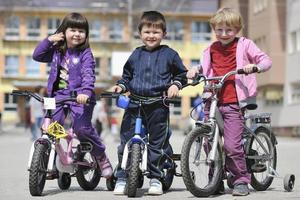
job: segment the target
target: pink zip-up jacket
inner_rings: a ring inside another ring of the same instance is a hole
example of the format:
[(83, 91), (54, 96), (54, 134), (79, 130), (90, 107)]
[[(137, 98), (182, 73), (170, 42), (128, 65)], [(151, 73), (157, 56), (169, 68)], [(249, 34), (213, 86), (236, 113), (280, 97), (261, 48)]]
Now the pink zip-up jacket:
[[(272, 62), (269, 56), (267, 55), (257, 47), (253, 41), (244, 37), (240, 37), (238, 41), (236, 52), (236, 59), (237, 69), (242, 69), (245, 65), (250, 64), (256, 64), (259, 68), (261, 72), (267, 71), (271, 68)], [(256, 105), (257, 85), (256, 77), (255, 73), (246, 75), (236, 74), (235, 77), (235, 83), (238, 101), (240, 107), (244, 107), (248, 105)], [(201, 65), (202, 66), (203, 74), (209, 77), (213, 77), (213, 71), (211, 65), (210, 45), (207, 49), (205, 49), (203, 53), (203, 57)]]

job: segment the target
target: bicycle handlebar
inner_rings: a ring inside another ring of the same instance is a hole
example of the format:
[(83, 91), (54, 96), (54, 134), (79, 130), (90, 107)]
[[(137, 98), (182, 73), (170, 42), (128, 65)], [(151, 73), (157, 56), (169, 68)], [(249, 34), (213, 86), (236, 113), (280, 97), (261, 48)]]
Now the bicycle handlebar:
[[(171, 100), (170, 98), (161, 96), (157, 97), (145, 98), (145, 99), (134, 96), (135, 99), (130, 99), (130, 102), (137, 104), (139, 103), (144, 104), (150, 104), (162, 101), (165, 103), (178, 104), (181, 102), (180, 99), (172, 98)], [(125, 96), (122, 93), (106, 92), (100, 94), (100, 98), (118, 98), (122, 95)], [(135, 100), (136, 99), (138, 100)]]
[[(44, 98), (39, 95), (33, 92), (25, 90), (24, 91), (22, 90), (13, 90), (11, 94), (11, 95), (18, 96), (27, 96), (35, 98), (36, 100), (42, 103), (44, 103)], [(76, 95), (68, 97), (61, 99), (55, 99), (55, 102), (57, 105), (62, 104), (68, 101), (75, 102), (77, 102)], [(90, 98), (89, 100), (88, 98), (87, 103), (91, 103)]]
[[(203, 80), (205, 83), (205, 85), (207, 85), (207, 81), (218, 81), (219, 86), (222, 87), (223, 84), (228, 77), (232, 75), (239, 74), (249, 74), (245, 72), (244, 69), (239, 69), (237, 70), (231, 71), (222, 76), (208, 77), (202, 74), (198, 74), (195, 79), (193, 79), (192, 83), (189, 83), (183, 86), (183, 88), (189, 86), (195, 86), (202, 82)], [(253, 67), (253, 69), (252, 73), (254, 73), (258, 72), (258, 68), (257, 67)]]

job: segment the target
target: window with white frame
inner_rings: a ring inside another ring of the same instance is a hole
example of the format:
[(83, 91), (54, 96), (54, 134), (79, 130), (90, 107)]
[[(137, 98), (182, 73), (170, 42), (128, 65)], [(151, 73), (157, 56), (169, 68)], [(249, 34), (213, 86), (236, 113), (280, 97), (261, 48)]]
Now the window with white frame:
[(51, 62), (50, 62), (46, 64), (46, 72), (48, 76), (50, 74), (51, 66)]
[(300, 29), (293, 31), (289, 33), (288, 44), (288, 52), (291, 54), (297, 52), (299, 52), (300, 50)]
[(99, 57), (95, 57), (95, 76), (99, 76), (100, 72), (100, 58)]
[(14, 95), (9, 94), (11, 93), (5, 93), (4, 98), (4, 110), (7, 111), (16, 111), (17, 109), (17, 97)]
[(268, 0), (254, 0), (253, 9), (253, 11), (255, 14), (260, 12), (266, 9), (268, 4)]
[(19, 36), (19, 32), (20, 20), (18, 16), (11, 16), (7, 18), (5, 22), (5, 38), (8, 39), (15, 39), (13, 38), (17, 39)]
[(122, 37), (123, 27), (122, 22), (119, 20), (113, 20), (109, 22), (109, 39), (115, 41), (122, 41)]
[(101, 39), (101, 22), (98, 20), (92, 20), (91, 22), (90, 20), (89, 26), (90, 24), (89, 37), (92, 41), (100, 41)]
[(200, 64), (200, 59), (191, 59), (191, 60), (190, 64), (191, 62), (190, 67), (196, 66), (199, 66)]
[(27, 20), (27, 34), (28, 38), (35, 38), (40, 36), (40, 18), (36, 17), (28, 17)]
[(54, 34), (59, 26), (60, 24), (60, 19), (58, 18), (48, 18), (48, 36)]
[(292, 84), (291, 89), (291, 103), (295, 103), (299, 104), (300, 102), (300, 83), (296, 84)]
[(210, 41), (211, 37), (211, 30), (210, 26), (208, 22), (200, 21), (196, 21), (192, 22), (192, 28), (191, 26), (192, 32), (191, 30), (192, 40), (193, 42)]
[(179, 103), (174, 104), (170, 104), (170, 116), (177, 117), (181, 117), (181, 101), (179, 101)]
[(40, 74), (40, 63), (33, 60), (31, 56), (27, 56), (26, 59), (26, 65), (25, 63), (26, 67), (25, 65), (26, 69), (26, 75), (33, 76), (39, 76)]
[(167, 32), (166, 39), (171, 40), (183, 40), (183, 22), (179, 21), (169, 21), (167, 24)]
[(111, 77), (112, 75), (112, 60), (110, 56), (108, 59), (108, 77)]
[(5, 57), (5, 65), (4, 74), (10, 76), (14, 76), (19, 75), (19, 57), (16, 55), (8, 55), (6, 56)]
[(266, 52), (266, 46), (267, 48), (266, 41), (266, 36), (260, 36), (262, 37), (258, 37), (258, 38), (254, 40), (254, 43), (262, 50)]

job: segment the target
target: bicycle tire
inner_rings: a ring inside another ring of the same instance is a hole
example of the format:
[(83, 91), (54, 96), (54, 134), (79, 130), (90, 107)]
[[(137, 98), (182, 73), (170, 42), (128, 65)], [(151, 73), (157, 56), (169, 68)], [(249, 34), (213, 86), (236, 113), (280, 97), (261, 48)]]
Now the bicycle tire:
[(57, 180), (59, 188), (62, 190), (66, 190), (70, 188), (71, 182), (71, 177), (69, 173), (65, 173), (59, 172), (59, 175)]
[(165, 175), (164, 176), (161, 180), (162, 186), (163, 191), (165, 191), (169, 190), (173, 182), (173, 181), (175, 174), (175, 167), (176, 167), (174, 162), (172, 160), (166, 159), (165, 162), (170, 162), (166, 164), (171, 166), (167, 167), (169, 168), (165, 168), (161, 169), (163, 170)]
[(49, 159), (50, 149), (45, 143), (36, 142), (35, 149), (34, 151), (30, 168), (29, 173), (29, 190), (31, 195), (34, 196), (41, 196), (45, 185), (47, 173), (47, 167)]
[[(255, 190), (259, 191), (263, 191), (267, 190), (272, 183), (274, 178), (274, 177), (268, 175), (273, 172), (271, 170), (271, 173), (268, 169), (272, 168), (276, 171), (277, 159), (277, 152), (275, 144), (272, 142), (271, 135), (272, 134), (268, 129), (264, 127), (259, 127), (255, 132), (256, 136), (260, 138), (262, 142), (267, 145), (263, 145), (267, 148), (269, 155), (270, 153), (270, 159), (266, 160), (264, 158), (265, 153), (259, 150), (262, 150), (260, 146), (253, 135), (248, 141), (246, 152), (248, 156), (249, 155), (253, 154), (262, 158), (260, 159), (247, 159), (247, 163), (248, 171), (250, 171), (251, 175), (251, 185)], [(256, 167), (253, 166), (257, 166), (261, 168), (260, 170), (254, 168)], [(261, 167), (264, 167), (265, 165), (265, 170)]]
[[(209, 139), (209, 132), (204, 128), (200, 127), (196, 127), (187, 135), (185, 139), (182, 147), (181, 156), (181, 168), (183, 180), (186, 187), (194, 196), (199, 197), (207, 197), (213, 194), (218, 188), (219, 184), (223, 178), (222, 161), (222, 155), (219, 147), (216, 154), (215, 159), (212, 163), (207, 162), (208, 152), (209, 149), (207, 147)], [(193, 152), (198, 153), (193, 156), (189, 155), (192, 153), (192, 148), (194, 150)], [(195, 166), (197, 170), (192, 170)], [(196, 175), (199, 171), (200, 175)], [(204, 165), (200, 167), (201, 163)]]
[[(78, 165), (78, 169), (76, 173), (76, 177), (77, 181), (81, 188), (87, 191), (90, 191), (96, 188), (98, 185), (101, 178), (101, 175), (100, 170), (97, 164), (95, 164), (96, 167), (89, 167), (81, 165)], [(92, 159), (92, 157), (90, 153), (82, 153), (78, 154), (78, 161), (81, 162), (88, 162), (92, 163), (94, 159)]]
[(130, 197), (135, 197), (136, 195), (137, 189), (139, 185), (139, 178), (141, 175), (141, 173), (139, 167), (141, 156), (141, 148), (139, 144), (137, 143), (133, 143), (131, 147), (130, 158), (130, 163), (128, 176), (127, 185), (127, 196)]

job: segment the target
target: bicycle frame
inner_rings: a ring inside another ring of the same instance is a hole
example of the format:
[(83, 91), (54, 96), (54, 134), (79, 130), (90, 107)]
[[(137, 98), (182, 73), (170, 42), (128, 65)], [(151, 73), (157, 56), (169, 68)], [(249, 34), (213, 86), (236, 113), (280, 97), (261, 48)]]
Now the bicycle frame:
[(148, 135), (144, 132), (146, 131), (145, 128), (142, 123), (141, 108), (142, 104), (143, 103), (139, 102), (138, 107), (138, 116), (136, 117), (135, 124), (135, 131), (133, 136), (126, 144), (124, 148), (123, 157), (121, 165), (122, 170), (126, 170), (126, 168), (129, 152), (129, 147), (131, 143), (138, 143), (143, 144), (142, 157), (141, 166), (140, 168), (143, 173), (146, 172), (147, 168), (147, 152), (148, 152), (147, 148), (147, 144), (144, 140), (145, 135)]
[[(27, 167), (29, 171), (30, 170), (33, 154), (35, 150), (35, 145), (38, 143), (42, 143), (47, 144), (50, 149), (50, 153), (47, 168), (47, 172), (50, 172), (54, 170), (54, 162), (58, 171), (62, 172), (71, 173), (75, 173), (75, 168), (76, 170), (75, 164), (80, 165), (88, 166), (89, 167), (94, 167), (90, 164), (85, 162), (74, 161), (74, 156), (73, 149), (75, 148), (74, 144), (74, 140), (78, 140), (72, 128), (67, 131), (60, 125), (56, 122), (53, 122), (52, 119), (51, 112), (53, 105), (46, 105), (47, 103), (43, 98), (34, 93), (27, 91), (22, 91), (14, 90), (12, 95), (23, 96), (30, 96), (34, 98), (42, 103), (47, 107), (45, 117), (41, 129), (42, 133), (42, 137), (37, 140), (31, 145)], [(71, 97), (65, 99), (56, 101), (55, 104), (61, 104), (67, 101), (76, 101), (76, 97)], [(63, 146), (60, 141), (62, 139), (66, 139), (66, 147)], [(53, 129), (51, 134), (50, 131), (50, 127)], [(86, 142), (91, 147), (93, 146), (88, 142)], [(92, 147), (88, 150), (91, 151)]]

